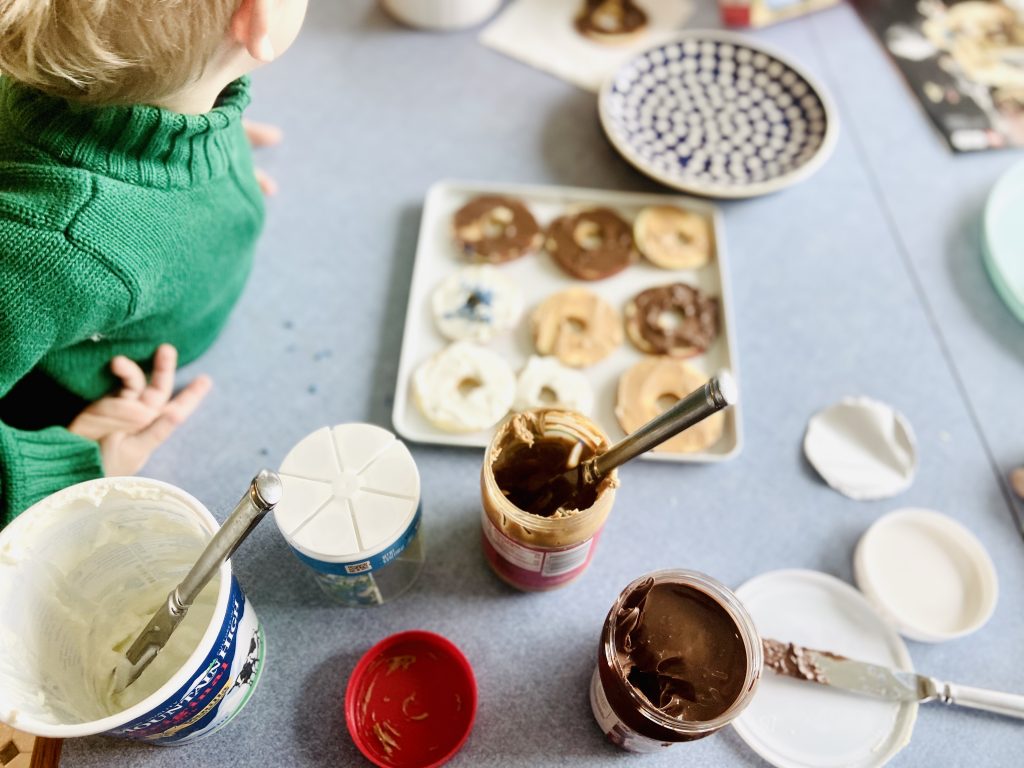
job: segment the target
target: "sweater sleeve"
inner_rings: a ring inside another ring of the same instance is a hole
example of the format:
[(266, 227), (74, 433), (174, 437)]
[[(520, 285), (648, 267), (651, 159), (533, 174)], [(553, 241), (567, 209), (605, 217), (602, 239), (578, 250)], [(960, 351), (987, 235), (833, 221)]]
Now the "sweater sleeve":
[[(0, 398), (52, 349), (72, 344), (124, 320), (130, 305), (130, 294), (124, 283), (95, 257), (74, 246), (60, 233), (3, 218), (0, 213)], [(18, 430), (0, 422), (0, 521), (4, 525), (34, 502), (66, 486), (104, 475), (98, 444), (57, 426), (37, 431)]]
[(6, 525), (19, 513), (37, 501), (64, 487), (104, 475), (98, 444), (60, 427), (53, 427), (37, 431), (16, 430), (0, 422), (0, 499), (2, 503), (2, 525)]

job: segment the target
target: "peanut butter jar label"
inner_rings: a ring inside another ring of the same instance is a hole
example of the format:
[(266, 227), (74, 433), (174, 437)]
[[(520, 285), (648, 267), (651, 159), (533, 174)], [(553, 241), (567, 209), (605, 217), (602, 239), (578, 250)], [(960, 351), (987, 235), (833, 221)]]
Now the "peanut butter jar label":
[(514, 540), (502, 532), (483, 511), (482, 516), (482, 543), (485, 555), (498, 575), (513, 586), (525, 590), (545, 590), (566, 584), (582, 574), (590, 562), (600, 533), (600, 529), (590, 538), (571, 546), (554, 548), (528, 546)]

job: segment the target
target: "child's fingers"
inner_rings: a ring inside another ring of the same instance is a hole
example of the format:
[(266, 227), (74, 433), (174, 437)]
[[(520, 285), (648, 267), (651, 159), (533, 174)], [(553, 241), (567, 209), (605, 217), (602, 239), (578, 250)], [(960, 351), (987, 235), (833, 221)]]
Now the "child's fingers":
[(154, 415), (153, 409), (138, 399), (106, 397), (90, 405), (87, 411), (90, 417), (121, 423), (121, 431), (125, 430), (133, 425), (143, 425), (151, 421)]
[(271, 124), (252, 121), (243, 118), (243, 126), (247, 137), (253, 147), (263, 147), (276, 145), (282, 141), (283, 134), (280, 128)]
[(162, 415), (169, 415), (181, 425), (195, 410), (208, 393), (212, 387), (212, 381), (207, 375), (201, 375), (191, 382), (176, 395), (163, 409)]
[(254, 168), (254, 174), (261, 191), (266, 196), (272, 196), (276, 194), (278, 190), (278, 186), (275, 180), (260, 168)]
[(161, 344), (155, 353), (149, 387), (142, 394), (142, 400), (148, 405), (155, 408), (161, 407), (170, 399), (173, 389), (178, 356), (176, 348), (169, 344)]
[(153, 418), (153, 409), (136, 399), (119, 397), (106, 397), (89, 405), (85, 410), (74, 419), (68, 427), (69, 431), (86, 438), (96, 440), (116, 432), (133, 432), (151, 422)]
[(212, 387), (212, 383), (208, 376), (200, 376), (183, 389), (165, 406), (160, 415), (147, 426), (133, 436), (138, 451), (147, 456), (168, 439), (173, 432), (190, 417)]
[(113, 358), (110, 365), (112, 373), (122, 381), (121, 397), (129, 399), (138, 398), (146, 386), (146, 380), (145, 373), (139, 365), (130, 359), (122, 355), (118, 355)]

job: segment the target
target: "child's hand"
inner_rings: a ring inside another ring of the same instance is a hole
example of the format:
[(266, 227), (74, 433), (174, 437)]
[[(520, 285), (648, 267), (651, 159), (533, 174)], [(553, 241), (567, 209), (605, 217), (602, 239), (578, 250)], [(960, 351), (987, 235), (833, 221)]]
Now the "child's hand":
[(122, 382), (122, 388), (118, 394), (104, 397), (87, 406), (70, 424), (69, 431), (99, 443), (105, 473), (109, 476), (132, 475), (139, 471), (153, 452), (193, 413), (213, 385), (206, 375), (198, 377), (172, 398), (178, 351), (170, 344), (163, 344), (156, 351), (151, 378), (148, 383), (144, 372), (136, 363), (124, 356), (116, 356), (111, 362), (111, 370)]
[[(243, 126), (247, 137), (254, 148), (258, 147), (273, 146), (281, 142), (282, 136), (280, 129), (273, 125), (243, 120)], [(267, 196), (271, 196), (277, 193), (278, 187), (274, 179), (261, 169), (257, 167), (255, 171), (255, 176), (262, 192)]]

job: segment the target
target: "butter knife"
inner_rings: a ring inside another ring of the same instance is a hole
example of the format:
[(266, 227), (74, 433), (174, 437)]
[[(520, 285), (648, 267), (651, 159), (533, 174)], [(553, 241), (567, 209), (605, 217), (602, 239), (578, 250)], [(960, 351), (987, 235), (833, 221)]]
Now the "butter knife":
[(1011, 717), (1024, 718), (1024, 696), (941, 681), (935, 678), (855, 660), (824, 651), (764, 638), (762, 642), (764, 653), (764, 666), (777, 674), (890, 701), (917, 701), (923, 703), (934, 701), (988, 711)]

